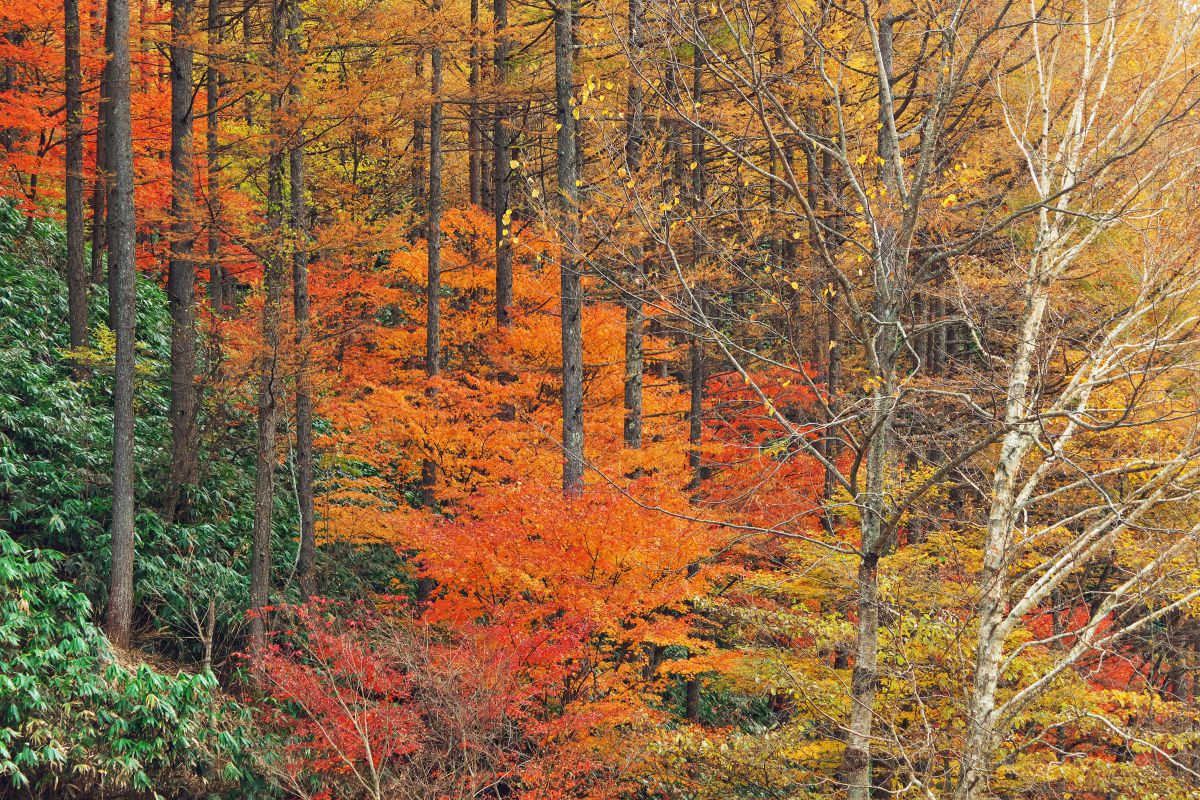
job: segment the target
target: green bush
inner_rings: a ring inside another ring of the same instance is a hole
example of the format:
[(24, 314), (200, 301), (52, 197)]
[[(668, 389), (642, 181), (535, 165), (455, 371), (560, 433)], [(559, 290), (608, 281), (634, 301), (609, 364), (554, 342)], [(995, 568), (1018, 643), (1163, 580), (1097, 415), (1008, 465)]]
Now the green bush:
[(0, 776), (14, 788), (45, 796), (84, 795), (178, 796), (203, 797), (242, 783), (249, 777), (245, 764), (257, 745), (237, 722), (235, 707), (219, 700), (211, 673), (165, 675), (144, 664), (122, 664), (92, 621), (90, 601), (56, 576), (57, 553), (25, 548), (0, 530)]

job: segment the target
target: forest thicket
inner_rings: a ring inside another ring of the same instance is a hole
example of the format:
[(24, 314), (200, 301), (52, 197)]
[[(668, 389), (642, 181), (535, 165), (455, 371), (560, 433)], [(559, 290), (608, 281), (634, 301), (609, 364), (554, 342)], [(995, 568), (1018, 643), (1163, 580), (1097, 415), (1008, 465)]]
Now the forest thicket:
[(1178, 0), (9, 0), (0, 4), (0, 797), (611, 800), (1197, 798), (1200, 790), (1200, 7)]

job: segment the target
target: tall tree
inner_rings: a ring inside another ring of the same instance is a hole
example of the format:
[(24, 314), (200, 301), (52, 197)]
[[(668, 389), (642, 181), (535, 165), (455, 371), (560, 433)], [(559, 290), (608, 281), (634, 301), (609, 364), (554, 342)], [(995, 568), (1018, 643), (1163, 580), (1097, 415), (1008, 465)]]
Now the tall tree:
[[(84, 347), (88, 340), (87, 274), (85, 264), (84, 231), (83, 170), (82, 83), (80, 45), (81, 33), (78, 0), (64, 0), (66, 141), (65, 168), (68, 309), (70, 342), (72, 348)], [(86, 373), (76, 364), (76, 373), (81, 377)]]
[[(440, 304), (441, 290), (441, 256), (443, 188), (443, 102), (441, 97), (443, 77), (443, 53), (440, 41), (441, 31), (440, 24), (441, 0), (434, 0), (432, 6), (435, 27), (434, 40), (430, 55), (431, 69), (430, 87), (432, 98), (429, 127), (429, 188), (427, 200), (426, 358), (425, 362), (427, 378), (435, 378), (440, 374), (441, 324)], [(425, 504), (432, 507), (435, 502), (435, 489), (437, 477), (437, 462), (431, 458), (426, 458), (423, 465), (423, 491)], [(428, 393), (432, 401), (436, 396), (436, 389), (431, 386)]]
[[(303, 128), (295, 132), (289, 157), (291, 220), (295, 245), (292, 255), (293, 304), (296, 329), (295, 334), (299, 357), (296, 385), (296, 486), (300, 524), (300, 538), (296, 572), (302, 596), (309, 597), (316, 593), (313, 571), (316, 550), (315, 529), (313, 428), (313, 410), (309, 369), (310, 305), (308, 263), (308, 243), (309, 223), (306, 203), (305, 144)], [(300, 30), (302, 22), (300, 3), (293, 3), (291, 11), (291, 31), (289, 37), (289, 50), (295, 59), (301, 53)], [(288, 87), (293, 105), (298, 106), (301, 99), (301, 80), (293, 80)]]
[[(625, 317), (625, 356), (623, 436), (626, 447), (636, 449), (642, 446), (643, 411), (644, 337), (645, 320), (644, 303), (641, 293), (644, 276), (643, 251), (640, 244), (631, 245), (628, 285), (624, 293)], [(642, 165), (642, 152), (645, 140), (644, 93), (641, 76), (635, 74), (630, 76), (627, 94), (626, 114), (625, 169), (630, 181), (634, 180)], [(632, 63), (641, 63), (643, 59), (645, 0), (628, 0), (628, 35), (629, 57)]]
[[(110, 62), (106, 60), (100, 76), (96, 118), (95, 151), (95, 173), (91, 203), (91, 214), (92, 218), (90, 278), (95, 285), (104, 280), (104, 254), (107, 242), (106, 219), (106, 205), (109, 188), (108, 177), (108, 114), (110, 93), (108, 79)], [(111, 28), (111, 16), (106, 3), (104, 30), (105, 49), (108, 50), (108, 32)]]
[(208, 52), (205, 77), (206, 95), (206, 147), (208, 214), (207, 249), (209, 275), (208, 296), (211, 310), (214, 315), (222, 315), (227, 299), (224, 295), (224, 271), (220, 256), (220, 229), (222, 214), (219, 120), (222, 77), (217, 67), (217, 53), (223, 34), (220, 0), (208, 0), (206, 25)]
[(114, 417), (111, 535), (111, 566), (106, 627), (110, 639), (118, 646), (127, 646), (131, 641), (134, 592), (133, 578), (135, 557), (134, 512), (135, 455), (134, 450), (134, 380), (136, 313), (136, 257), (131, 97), (130, 16), (128, 0), (108, 0), (109, 29), (105, 31), (108, 46), (110, 103), (108, 122), (108, 151), (112, 172), (112, 181), (107, 204), (110, 287), (110, 314), (115, 336)]
[(468, 84), (468, 138), (467, 145), (469, 202), (475, 205), (482, 205), (482, 156), (483, 152), (482, 139), (482, 121), (480, 111), (479, 85), (481, 74), (481, 55), (479, 21), (479, 0), (470, 0), (470, 36)]
[[(266, 257), (264, 267), (264, 300), (261, 323), (264, 351), (260, 365), (257, 410), (256, 464), (250, 586), (250, 635), (252, 648), (257, 652), (266, 644), (266, 622), (263, 609), (268, 605), (271, 579), (271, 545), (275, 481), (277, 428), (282, 382), (279, 372), (279, 354), (282, 298), (284, 280), (284, 256), (280, 243), (283, 237), (283, 152), (285, 135), (282, 126), (283, 94), (273, 86), (270, 97), (270, 127), (268, 165)], [(270, 27), (267, 61), (278, 79), (285, 34), (286, 0), (272, 0), (270, 8)]]
[(198, 468), (198, 390), (195, 378), (197, 338), (195, 304), (193, 135), (194, 105), (192, 25), (195, 0), (172, 0), (170, 61), (171, 79), (171, 234), (167, 284), (168, 301), (172, 320), (170, 417), (171, 421), (171, 464), (163, 505), (165, 516), (171, 520), (187, 513), (186, 487), (194, 484)]
[(495, 310), (497, 325), (505, 329), (511, 322), (511, 309), (513, 298), (513, 256), (511, 242), (512, 215), (509, 194), (510, 163), (514, 157), (512, 145), (514, 139), (509, 119), (510, 107), (504, 94), (511, 74), (510, 58), (511, 42), (508, 30), (508, 0), (494, 0), (493, 13), (496, 36), (494, 55), (495, 78), (501, 97), (495, 108), (493, 122), (493, 204), (495, 232), (496, 306)]
[(556, 163), (560, 235), (562, 387), (562, 447), (564, 451), (562, 488), (568, 495), (582, 492), (584, 466), (582, 313), (583, 293), (580, 264), (572, 255), (577, 227), (575, 220), (578, 211), (580, 182), (579, 164), (576, 151), (575, 123), (580, 113), (574, 97), (574, 0), (556, 0), (554, 7), (554, 45), (557, 142)]

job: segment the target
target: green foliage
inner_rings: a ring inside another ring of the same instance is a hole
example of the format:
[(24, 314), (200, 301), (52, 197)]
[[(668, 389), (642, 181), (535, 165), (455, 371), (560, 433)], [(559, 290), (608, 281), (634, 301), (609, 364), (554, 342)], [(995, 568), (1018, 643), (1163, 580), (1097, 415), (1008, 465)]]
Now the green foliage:
[(57, 553), (25, 548), (0, 530), (0, 776), (15, 788), (59, 796), (73, 791), (118, 790), (140, 796), (157, 795), (166, 785), (198, 798), (243, 781), (247, 775), (244, 755), (257, 746), (246, 729), (231, 721), (236, 712), (217, 698), (216, 682), (210, 673), (165, 675), (144, 664), (123, 665), (90, 619), (91, 607), (87, 598), (56, 577)]
[[(93, 331), (89, 348), (69, 352), (65, 282), (60, 273), (66, 244), (60, 227), (38, 221), (26, 234), (24, 218), (10, 207), (0, 205), (0, 497), (0, 523), (21, 543), (64, 553), (58, 570), (99, 607), (105, 600), (109, 553), (113, 341), (107, 326), (106, 286), (92, 286), (89, 320)], [(169, 465), (169, 393), (170, 318), (165, 293), (150, 280), (138, 284), (138, 356), (136, 394), (137, 527), (138, 545), (136, 584), (141, 623), (152, 625), (166, 654), (185, 661), (222, 660), (237, 649), (243, 626), (253, 510), (253, 420), (231, 412), (203, 455), (200, 484), (190, 490), (194, 522), (167, 525), (155, 511)], [(296, 514), (292, 498), (282, 490), (277, 499), (276, 574), (286, 576), (294, 565)], [(72, 360), (88, 365), (88, 379), (76, 380), (71, 371)]]

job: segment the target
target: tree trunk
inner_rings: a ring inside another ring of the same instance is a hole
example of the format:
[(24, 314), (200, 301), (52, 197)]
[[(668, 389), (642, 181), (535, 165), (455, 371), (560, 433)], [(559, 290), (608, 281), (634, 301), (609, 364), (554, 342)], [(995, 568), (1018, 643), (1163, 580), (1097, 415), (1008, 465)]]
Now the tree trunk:
[[(109, 188), (107, 151), (108, 147), (108, 115), (110, 90), (108, 81), (109, 69), (107, 61), (102, 69), (99, 84), (99, 97), (97, 105), (96, 138), (96, 167), (91, 201), (92, 223), (92, 245), (90, 269), (90, 278), (93, 284), (99, 284), (105, 280), (103, 255), (106, 248), (106, 205)], [(109, 12), (106, 7), (105, 16), (105, 39), (106, 53), (109, 49), (108, 32), (111, 28)]]
[(206, 68), (206, 121), (207, 190), (209, 209), (209, 223), (207, 239), (207, 248), (209, 275), (208, 292), (211, 310), (214, 316), (222, 316), (226, 301), (224, 290), (224, 271), (220, 259), (220, 228), (221, 222), (219, 117), (221, 76), (217, 69), (215, 53), (221, 41), (223, 25), (220, 13), (220, 0), (209, 0), (207, 15), (207, 32), (209, 51)]
[[(424, 168), (425, 148), (425, 122), (418, 114), (413, 124), (411, 176), (411, 188), (414, 214), (419, 215), (422, 211), (425, 195), (425, 172)], [(424, 65), (425, 57), (423, 49), (417, 47), (414, 57), (414, 71), (419, 84), (424, 75)]]
[(106, 622), (108, 636), (116, 646), (128, 646), (131, 638), (134, 592), (135, 531), (134, 376), (136, 319), (136, 260), (130, 68), (129, 13), (128, 0), (108, 0), (109, 24), (105, 39), (108, 44), (110, 100), (108, 134), (113, 178), (107, 203), (110, 284), (113, 290), (110, 299), (111, 322), (115, 333), (114, 426), (111, 539), (111, 574)]
[(196, 350), (194, 227), (192, 219), (194, 196), (193, 171), (193, 52), (187, 40), (191, 33), (194, 0), (172, 0), (172, 43), (170, 49), (171, 86), (171, 134), (170, 157), (172, 185), (170, 258), (168, 265), (167, 292), (172, 321), (171, 338), (171, 381), (170, 412), (172, 436), (171, 447), (172, 459), (163, 506), (164, 516), (169, 520), (187, 515), (186, 487), (195, 483), (198, 466), (197, 437), (198, 392), (195, 380)]
[[(263, 609), (269, 602), (277, 425), (281, 379), (278, 373), (278, 351), (280, 343), (280, 317), (284, 277), (283, 255), (278, 246), (283, 234), (282, 153), (284, 135), (279, 122), (282, 97), (276, 92), (270, 97), (272, 127), (268, 160), (267, 226), (270, 250), (265, 263), (265, 296), (262, 314), (263, 353), (259, 381), (254, 514), (250, 590), (250, 634), (252, 650), (259, 650), (266, 645), (266, 622)], [(273, 0), (271, 8), (268, 64), (277, 70), (284, 37), (285, 11), (284, 0)]]
[[(898, 248), (899, 231), (889, 225), (880, 225), (875, 237), (875, 251), (872, 256), (874, 294), (873, 305), (874, 324), (872, 348), (875, 386), (870, 394), (865, 484), (855, 503), (861, 510), (861, 557), (857, 585), (858, 632), (852, 678), (849, 729), (841, 769), (849, 800), (869, 800), (871, 793), (871, 742), (873, 734), (874, 704), (878, 687), (879, 607), (878, 563), (885, 546), (885, 477), (894, 457), (891, 431), (896, 389), (896, 369), (901, 281), (905, 273)], [(880, 100), (877, 153), (881, 183), (895, 196), (895, 164), (898, 157), (887, 131), (891, 80), (893, 17), (885, 16), (879, 24), (880, 73), (878, 78)]]
[(568, 495), (582, 492), (584, 464), (584, 449), (582, 373), (583, 368), (582, 323), (583, 292), (580, 268), (571, 254), (576, 233), (575, 217), (579, 199), (579, 178), (574, 118), (578, 112), (573, 96), (574, 57), (573, 0), (557, 0), (554, 7), (556, 120), (558, 125), (556, 159), (559, 200), (561, 249), (560, 255), (561, 291), (562, 405), (563, 420), (562, 445), (564, 450), (563, 489)]
[[(72, 348), (82, 348), (88, 344), (88, 277), (85, 264), (84, 229), (83, 174), (82, 83), (80, 57), (80, 21), (78, 0), (64, 0), (66, 137), (65, 169), (67, 264), (66, 270), (70, 344)], [(74, 369), (77, 379), (87, 378), (87, 369), (76, 362)]]
[(469, 50), (468, 97), (468, 168), (469, 202), (478, 206), (482, 204), (482, 136), (479, 97), (480, 67), (479, 23), (479, 0), (470, 0), (470, 28), (471, 42)]
[[(1016, 514), (1016, 486), (1021, 464), (1034, 441), (1033, 424), (1029, 422), (1028, 396), (1036, 348), (1048, 301), (1048, 288), (1035, 279), (1024, 310), (1020, 337), (1010, 370), (1005, 407), (1005, 423), (1009, 428), (1002, 442), (993, 477), (991, 500), (985, 537), (978, 607), (979, 624), (972, 692), (968, 708), (966, 737), (954, 800), (976, 800), (986, 791), (993, 757), (996, 696), (1004, 644), (1012, 625), (1007, 624), (1008, 572), (1011, 556), (1012, 532)], [(1034, 275), (1040, 271), (1035, 262)]]
[[(640, 293), (644, 280), (643, 249), (639, 244), (631, 247), (628, 286), (624, 297), (625, 313), (625, 354), (623, 439), (626, 447), (637, 449), (642, 446), (643, 418), (644, 334), (645, 320), (643, 299)], [(644, 138), (644, 95), (639, 75), (631, 75), (627, 93), (625, 163), (629, 181), (635, 180), (641, 167)], [(628, 34), (631, 61), (639, 61), (644, 47), (643, 27), (645, 8), (645, 0), (628, 0)]]
[[(429, 378), (436, 378), (440, 371), (440, 304), (441, 282), (441, 224), (443, 197), (442, 186), (443, 155), (442, 150), (443, 106), (441, 98), (443, 70), (443, 57), (441, 45), (435, 44), (431, 50), (431, 92), (433, 99), (430, 112), (429, 137), (429, 183), (427, 225), (427, 280), (426, 373)], [(423, 492), (425, 505), (432, 507), (436, 501), (435, 494), (437, 463), (428, 457), (423, 463)], [(440, 24), (441, 0), (434, 0), (432, 7), (436, 25)], [(431, 386), (427, 392), (431, 402), (436, 402), (436, 389)]]
[[(315, 539), (315, 506), (312, 398), (309, 377), (310, 302), (308, 280), (308, 245), (309, 226), (305, 195), (305, 137), (302, 130), (296, 132), (289, 155), (291, 222), (295, 239), (295, 248), (292, 255), (293, 301), (299, 361), (296, 382), (296, 453), (298, 509), (300, 518), (300, 537), (296, 572), (302, 598), (306, 599), (316, 593), (313, 570), (316, 550)], [(292, 4), (292, 31), (289, 37), (290, 53), (300, 55), (300, 29), (302, 22), (299, 3)], [(291, 82), (290, 91), (293, 102), (300, 103), (301, 81)]]
[[(503, 98), (497, 105), (493, 122), (494, 163), (493, 168), (493, 201), (495, 232), (496, 292), (496, 319), (498, 327), (505, 328), (511, 324), (511, 308), (513, 300), (513, 256), (511, 244), (511, 231), (512, 215), (509, 206), (509, 179), (513, 137), (509, 127), (509, 107)], [(496, 35), (494, 62), (497, 83), (500, 92), (504, 92), (510, 76), (509, 54), (511, 45), (507, 32), (508, 18), (507, 0), (494, 0), (493, 12)]]

